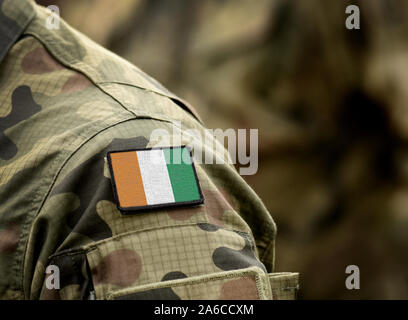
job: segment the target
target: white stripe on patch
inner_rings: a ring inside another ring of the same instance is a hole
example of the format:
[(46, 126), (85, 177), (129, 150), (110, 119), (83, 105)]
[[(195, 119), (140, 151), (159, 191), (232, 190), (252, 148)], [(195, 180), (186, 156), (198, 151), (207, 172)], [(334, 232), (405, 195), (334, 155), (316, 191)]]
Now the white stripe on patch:
[(145, 193), (148, 206), (149, 205), (171, 203), (175, 202), (170, 180), (163, 151), (159, 149), (157, 150), (137, 151), (137, 155), (142, 178)]

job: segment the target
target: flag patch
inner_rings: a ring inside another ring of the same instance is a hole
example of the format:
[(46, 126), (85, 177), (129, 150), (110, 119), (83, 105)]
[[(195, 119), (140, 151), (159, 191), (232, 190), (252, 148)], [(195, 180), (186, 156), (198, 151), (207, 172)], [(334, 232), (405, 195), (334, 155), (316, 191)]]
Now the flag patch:
[(187, 146), (177, 147), (159, 148), (119, 151), (114, 151), (108, 152), (107, 156), (116, 203), (120, 211), (127, 213), (134, 211), (165, 207), (200, 204), (204, 201), (195, 169), (190, 149)]

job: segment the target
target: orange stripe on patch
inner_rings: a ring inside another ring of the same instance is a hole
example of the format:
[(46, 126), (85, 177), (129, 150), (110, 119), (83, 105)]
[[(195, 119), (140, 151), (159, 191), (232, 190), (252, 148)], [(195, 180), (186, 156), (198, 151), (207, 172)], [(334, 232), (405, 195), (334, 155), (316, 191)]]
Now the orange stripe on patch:
[(146, 198), (139, 166), (137, 155), (135, 151), (130, 152), (111, 153), (111, 163), (114, 175), (119, 203), (120, 207), (131, 207), (146, 206), (147, 204)]

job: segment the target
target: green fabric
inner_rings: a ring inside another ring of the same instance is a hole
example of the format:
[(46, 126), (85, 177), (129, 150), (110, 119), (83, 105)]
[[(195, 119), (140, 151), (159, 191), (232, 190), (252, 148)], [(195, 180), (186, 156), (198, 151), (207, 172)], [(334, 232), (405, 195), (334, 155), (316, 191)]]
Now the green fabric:
[(168, 171), (173, 191), (174, 197), (176, 202), (184, 202), (196, 200), (200, 200), (200, 196), (194, 172), (190, 158), (188, 155), (188, 149), (184, 148), (174, 148), (172, 149), (165, 149), (163, 150), (165, 157)]

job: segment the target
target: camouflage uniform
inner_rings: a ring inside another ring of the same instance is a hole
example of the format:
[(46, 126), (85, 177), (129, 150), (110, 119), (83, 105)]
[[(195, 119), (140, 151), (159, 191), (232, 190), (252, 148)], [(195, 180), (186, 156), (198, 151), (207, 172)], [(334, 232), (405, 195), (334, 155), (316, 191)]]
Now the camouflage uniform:
[[(105, 157), (108, 151), (151, 147), (150, 134), (155, 129), (167, 129), (170, 133), (174, 124), (181, 122), (184, 129), (195, 129), (203, 132), (204, 128), (192, 108), (134, 66), (92, 42), (62, 21), (59, 30), (47, 30), (46, 25), (47, 11), (28, 0), (0, 0), (0, 294), (3, 299), (274, 299), (293, 298), (297, 287), (297, 273), (273, 273), (276, 226), (261, 201), (230, 165), (202, 164), (196, 166), (205, 201), (204, 205), (193, 207), (165, 209), (125, 216), (120, 214), (115, 204)], [(60, 290), (46, 289), (46, 271), (48, 264), (60, 268)]]

